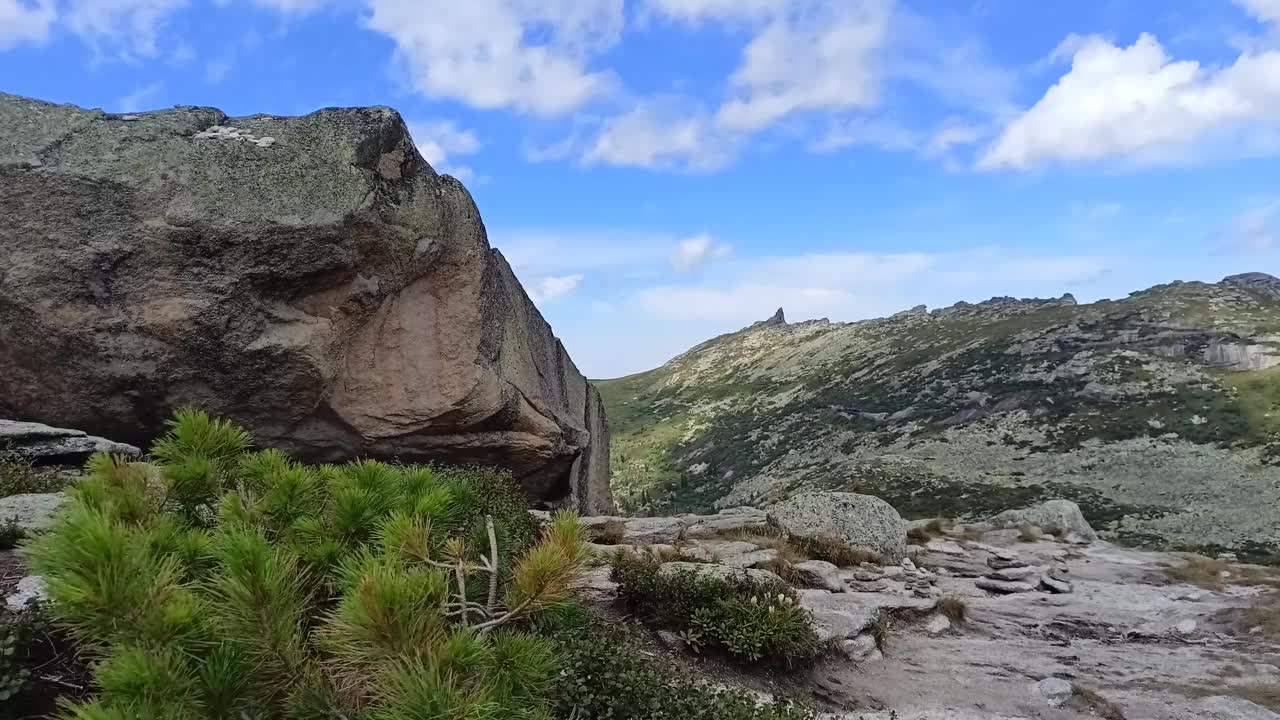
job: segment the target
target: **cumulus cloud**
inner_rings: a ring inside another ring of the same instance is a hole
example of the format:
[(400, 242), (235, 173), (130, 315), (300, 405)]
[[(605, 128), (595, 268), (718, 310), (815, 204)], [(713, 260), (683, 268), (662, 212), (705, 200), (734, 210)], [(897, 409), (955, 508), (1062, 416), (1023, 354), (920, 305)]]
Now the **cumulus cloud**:
[(584, 278), (583, 274), (573, 274), (571, 275), (542, 277), (527, 286), (526, 290), (531, 299), (538, 304), (550, 303), (574, 292), (581, 284)]
[(1227, 251), (1243, 253), (1265, 253), (1280, 250), (1280, 201), (1273, 201), (1247, 210), (1231, 221), (1228, 226), (1219, 232), (1219, 246)]
[(1251, 125), (1280, 123), (1280, 51), (1244, 52), (1229, 66), (1216, 70), (1203, 67), (1196, 61), (1173, 61), (1155, 37), (1144, 33), (1129, 47), (1120, 47), (1101, 37), (1069, 38), (1057, 53), (1071, 55), (1072, 67), (1038, 102), (1007, 125), (998, 138), (981, 156), (978, 164), (981, 169), (1025, 168), (1047, 161), (1089, 161), (1115, 157), (1130, 157), (1184, 147), (1217, 131), (1246, 129)]
[(459, 128), (454, 122), (445, 120), (408, 122), (411, 135), (418, 150), (427, 161), (437, 172), (450, 174), (463, 180), (472, 180), (476, 175), (470, 167), (452, 164), (450, 160), (451, 156), (474, 154), (481, 149), (482, 144), (473, 131)]
[(618, 43), (624, 23), (623, 0), (469, 0), (465, 2), (423, 2), (419, 0), (369, 0), (368, 27), (391, 37), (414, 89), (428, 96), (454, 99), (481, 109), (507, 108), (538, 115), (564, 114), (613, 89), (616, 80), (610, 73), (590, 69), (589, 62), (595, 54)]
[(726, 257), (731, 253), (731, 249), (728, 245), (715, 242), (710, 235), (703, 233), (686, 239), (680, 242), (670, 259), (671, 267), (678, 272), (685, 273), (695, 271), (711, 261)]
[(677, 103), (656, 99), (641, 102), (628, 111), (605, 120), (594, 137), (585, 143), (581, 159), (586, 166), (601, 164), (652, 169), (678, 169), (694, 171), (707, 171), (721, 168), (733, 158), (735, 139), (717, 130), (711, 117), (705, 112), (682, 109)]
[(58, 16), (53, 0), (36, 0), (32, 2), (25, 0), (0, 0), (0, 51), (27, 43), (43, 43), (48, 37), (50, 28)]
[(729, 79), (734, 96), (721, 107), (716, 118), (723, 127), (735, 130), (758, 130), (799, 111), (836, 110), (874, 106), (879, 96), (879, 68), (876, 55), (886, 42), (892, 5), (888, 0), (843, 0), (839, 2), (796, 2), (790, 12), (772, 18), (744, 49), (742, 62)]
[(1262, 22), (1272, 22), (1280, 24), (1280, 0), (1236, 0), (1237, 3), (1251, 15)]
[(70, 29), (101, 51), (118, 53), (127, 58), (137, 57), (150, 58), (157, 54), (157, 42), (161, 26), (170, 14), (188, 4), (188, 0), (71, 0), (66, 9), (65, 19)]

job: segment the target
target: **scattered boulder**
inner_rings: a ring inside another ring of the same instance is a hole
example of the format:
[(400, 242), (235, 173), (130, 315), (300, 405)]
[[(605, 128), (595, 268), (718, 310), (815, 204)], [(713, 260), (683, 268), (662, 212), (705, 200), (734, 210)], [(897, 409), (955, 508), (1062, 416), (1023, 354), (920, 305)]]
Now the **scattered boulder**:
[(26, 533), (42, 532), (51, 525), (58, 511), (69, 501), (69, 497), (60, 492), (43, 494), (21, 494), (0, 498), (0, 522), (6, 522), (11, 519), (16, 520), (17, 526)]
[(874, 638), (869, 634), (864, 633), (852, 638), (848, 638), (838, 642), (837, 646), (847, 659), (856, 663), (873, 659), (880, 653)]
[(946, 616), (939, 614), (935, 614), (930, 617), (926, 623), (925, 629), (928, 634), (936, 636), (945, 632), (951, 628), (951, 622)]
[(1071, 683), (1060, 678), (1048, 677), (1037, 682), (1033, 687), (1035, 693), (1041, 697), (1049, 707), (1061, 707), (1070, 699), (1073, 693), (1073, 687)]
[(797, 495), (769, 509), (769, 520), (789, 534), (800, 536), (830, 535), (840, 539), (851, 547), (864, 549), (878, 554), (890, 561), (897, 562), (907, 556), (907, 524), (893, 507), (883, 500), (873, 496), (841, 492), (810, 492)]
[(792, 564), (793, 568), (800, 576), (805, 584), (810, 587), (823, 589), (833, 592), (844, 592), (846, 587), (841, 577), (840, 569), (832, 563), (820, 560), (808, 560)]
[(460, 181), (437, 173), (415, 148), (404, 119), (391, 108), (329, 108), (300, 117), (257, 115), (232, 119), (213, 107), (186, 107), (122, 116), (0, 93), (0, 266), (5, 274), (0, 309), (0, 414), (101, 434), (142, 446), (165, 431), (165, 422), (179, 406), (194, 405), (247, 426), (259, 443), (312, 462), (367, 457), (508, 467), (535, 498), (593, 513), (610, 511), (608, 434), (601, 394), (582, 376), (500, 253), (490, 248), (477, 206)]
[(1069, 500), (1057, 499), (1048, 501), (1034, 507), (1005, 511), (991, 518), (990, 523), (998, 528), (1010, 528), (1031, 525), (1058, 536), (1066, 542), (1076, 544), (1087, 544), (1097, 541), (1097, 534), (1085, 519), (1077, 504)]
[(81, 465), (94, 453), (104, 452), (135, 457), (141, 455), (141, 450), (134, 446), (91, 435), (79, 430), (53, 427), (39, 423), (8, 420), (0, 420), (0, 451), (11, 451), (36, 464)]
[(1048, 575), (1043, 575), (1040, 579), (1040, 585), (1042, 589), (1055, 594), (1065, 594), (1073, 592), (1073, 588), (1070, 582), (1052, 577)]

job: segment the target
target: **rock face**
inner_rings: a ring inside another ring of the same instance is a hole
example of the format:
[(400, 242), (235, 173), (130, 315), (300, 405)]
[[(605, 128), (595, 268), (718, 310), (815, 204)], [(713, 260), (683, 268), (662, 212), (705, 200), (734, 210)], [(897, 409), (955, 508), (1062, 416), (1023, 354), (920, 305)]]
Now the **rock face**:
[(123, 116), (0, 94), (0, 305), (0, 415), (72, 427), (143, 445), (163, 431), (163, 421), (179, 406), (193, 404), (248, 426), (259, 442), (317, 462), (363, 456), (506, 466), (536, 497), (593, 511), (610, 510), (608, 435), (600, 395), (585, 381), (498, 251), (490, 249), (477, 208), (461, 182), (436, 173), (418, 153), (400, 116), (389, 108), (328, 109), (293, 119), (261, 115), (233, 119), (212, 108), (189, 107)]
[(867, 549), (895, 562), (905, 557), (907, 540), (907, 525), (895, 509), (880, 498), (853, 493), (835, 492), (814, 492), (800, 494), (770, 508), (769, 515), (771, 521), (790, 534), (801, 536), (831, 535), (840, 539), (852, 547)]
[(44, 424), (4, 420), (0, 420), (0, 452), (10, 451), (37, 463), (79, 465), (95, 452), (105, 452), (130, 456), (140, 455), (141, 451), (134, 446), (88, 435), (82, 431), (52, 427)]

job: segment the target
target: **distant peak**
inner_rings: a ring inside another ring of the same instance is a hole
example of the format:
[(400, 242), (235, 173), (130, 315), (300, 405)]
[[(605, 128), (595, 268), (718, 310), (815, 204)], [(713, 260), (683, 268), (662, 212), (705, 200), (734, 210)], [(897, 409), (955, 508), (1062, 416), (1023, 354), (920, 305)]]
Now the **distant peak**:
[(786, 325), (786, 320), (783, 308), (779, 307), (773, 316), (769, 319), (765, 321), (766, 325)]

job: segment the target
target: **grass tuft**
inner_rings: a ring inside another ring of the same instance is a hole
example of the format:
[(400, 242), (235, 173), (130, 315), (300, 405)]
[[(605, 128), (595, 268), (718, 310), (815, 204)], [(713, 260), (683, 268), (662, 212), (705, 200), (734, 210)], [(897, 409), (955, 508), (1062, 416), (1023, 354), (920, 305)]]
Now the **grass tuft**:
[(954, 595), (945, 595), (938, 600), (937, 607), (938, 611), (952, 621), (958, 623), (963, 623), (967, 621), (968, 615), (968, 603), (964, 598)]

